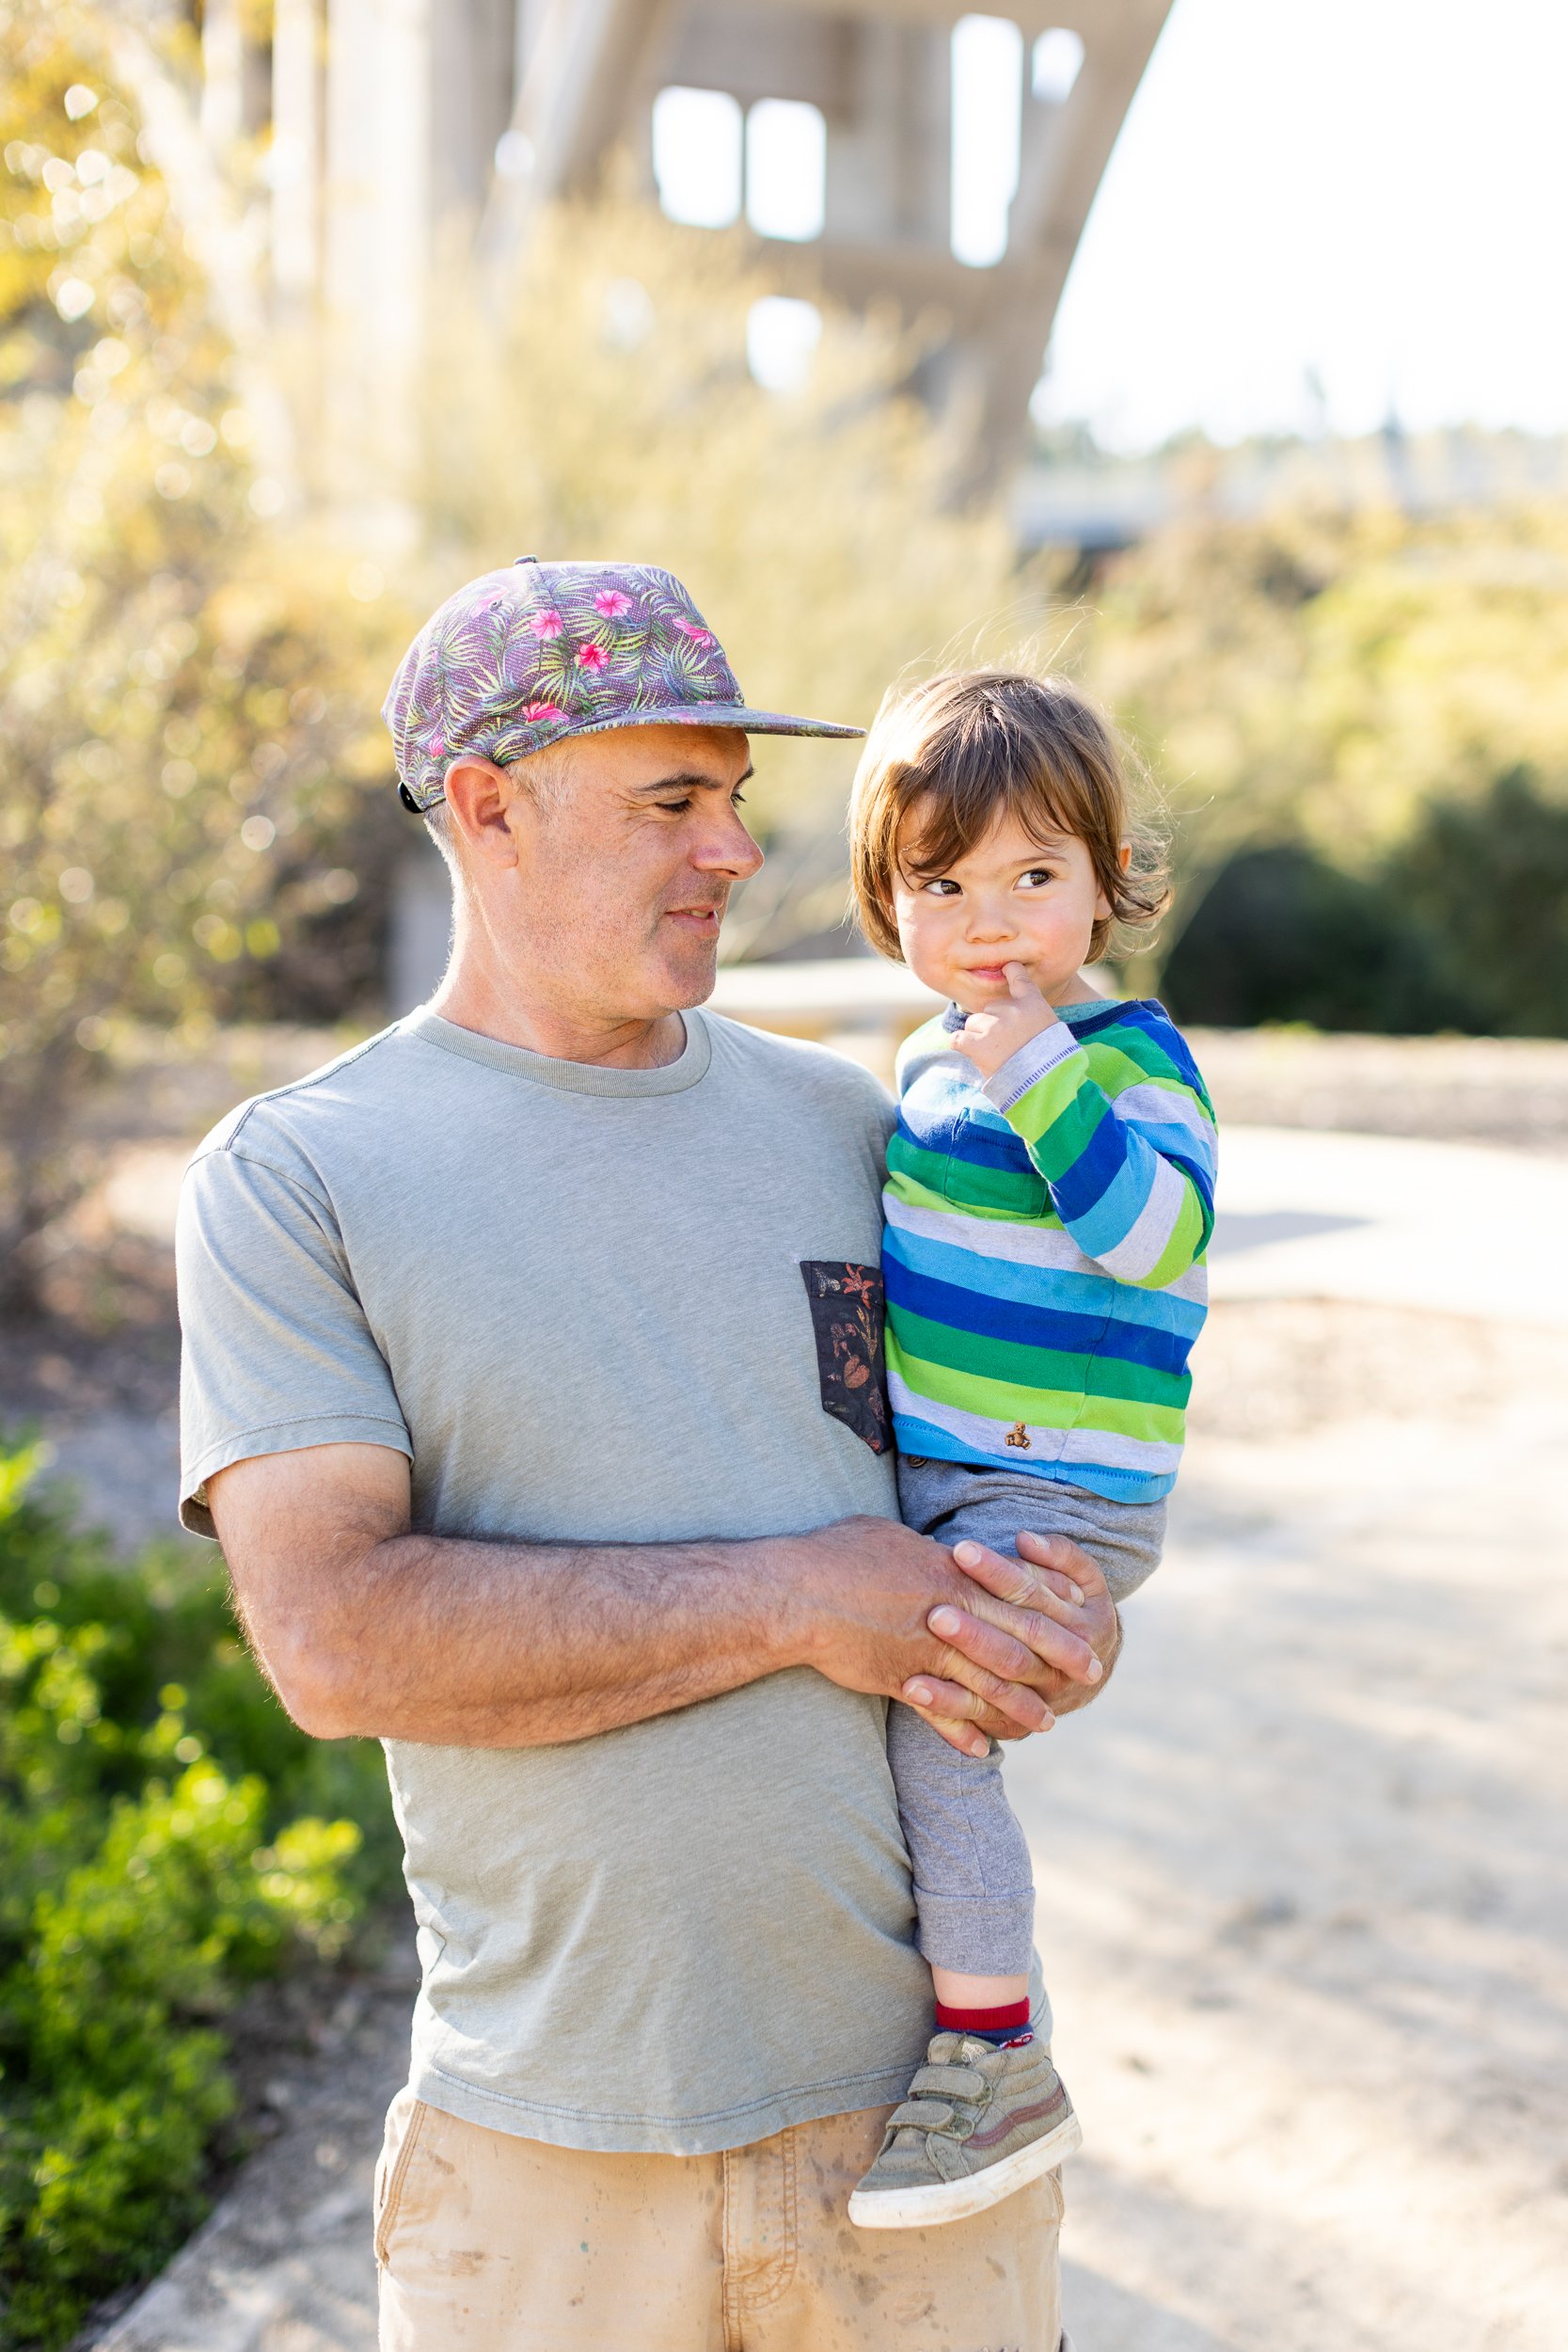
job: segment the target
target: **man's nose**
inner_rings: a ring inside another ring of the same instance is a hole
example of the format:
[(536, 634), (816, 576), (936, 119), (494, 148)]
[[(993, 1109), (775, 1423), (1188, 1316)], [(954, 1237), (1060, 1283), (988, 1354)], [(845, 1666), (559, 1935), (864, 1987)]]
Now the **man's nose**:
[(737, 882), (750, 878), (764, 865), (764, 854), (736, 812), (732, 809), (707, 825), (691, 854), (691, 863), (698, 871), (729, 874)]

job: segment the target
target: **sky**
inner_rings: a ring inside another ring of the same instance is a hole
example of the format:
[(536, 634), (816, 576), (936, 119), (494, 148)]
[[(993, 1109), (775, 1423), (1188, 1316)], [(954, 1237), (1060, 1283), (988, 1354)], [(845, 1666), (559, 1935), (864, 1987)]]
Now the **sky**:
[(1137, 451), (1193, 425), (1224, 441), (1273, 431), (1369, 432), (1395, 412), (1410, 429), (1454, 424), (1568, 431), (1568, 0), (1177, 0), (1108, 167), (1069, 276), (1037, 408), (1044, 421), (1085, 420), (1108, 447)]

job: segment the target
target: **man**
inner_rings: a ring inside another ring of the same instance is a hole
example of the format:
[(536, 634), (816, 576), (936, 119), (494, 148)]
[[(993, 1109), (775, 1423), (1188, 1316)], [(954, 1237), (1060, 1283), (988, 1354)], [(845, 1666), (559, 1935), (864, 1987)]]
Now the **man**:
[(244, 1106), (209, 1137), (188, 1177), (181, 1225), (185, 1524), (221, 1536), (252, 1643), (293, 1717), (316, 1735), (385, 1740), (423, 1966), (409, 2086), (389, 2113), (375, 2222), (388, 2352), (594, 2346), (650, 2352), (1058, 2344), (1055, 2177), (945, 2230), (857, 2233), (844, 2208), (928, 2035), (930, 1997), (884, 1753), (884, 1701), (900, 1693), (962, 1746), (1037, 1728), (1101, 1680), (1118, 1634), (1102, 1579), (1070, 1545), (1024, 1540), (1027, 1561), (954, 1557), (896, 1524), (874, 1309), (887, 1104), (872, 1079), (837, 1057), (703, 1015), (728, 891), (762, 862), (737, 811), (751, 733), (853, 733), (746, 707), (720, 647), (677, 581), (658, 570), (524, 562), (460, 590), (415, 639), (387, 704), (405, 802), (429, 815), (456, 884), (452, 961), (433, 1003), (298, 1085)]

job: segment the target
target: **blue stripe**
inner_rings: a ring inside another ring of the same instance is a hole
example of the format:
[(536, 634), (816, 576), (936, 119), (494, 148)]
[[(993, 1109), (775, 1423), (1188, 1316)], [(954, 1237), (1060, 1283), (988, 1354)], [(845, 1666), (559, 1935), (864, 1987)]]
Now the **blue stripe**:
[(987, 1296), (969, 1288), (933, 1280), (884, 1257), (884, 1278), (889, 1312), (895, 1325), (900, 1309), (949, 1328), (1022, 1345), (1093, 1359), (1103, 1358), (1133, 1363), (1179, 1377), (1184, 1373), (1191, 1344), (1187, 1337), (1119, 1321), (1111, 1312), (1108, 1299), (1099, 1313), (1075, 1314), (1043, 1303), (1026, 1304)]
[(910, 1415), (894, 1415), (895, 1441), (900, 1454), (967, 1464), (979, 1469), (1013, 1471), (1040, 1483), (1076, 1486), (1116, 1502), (1144, 1502), (1161, 1500), (1174, 1488), (1175, 1473), (1155, 1474), (1133, 1471), (1116, 1466), (1032, 1460), (1017, 1453), (987, 1455), (972, 1450), (942, 1429)]
[(903, 1310), (944, 1327), (1029, 1346), (1052, 1348), (1069, 1355), (1086, 1355), (1093, 1350), (1105, 1324), (1105, 1315), (1076, 1315), (1048, 1307), (998, 1299), (915, 1274), (884, 1259), (884, 1279), (890, 1316)]
[(1167, 1155), (1178, 1171), (1189, 1180), (1197, 1196), (1202, 1215), (1202, 1238), (1197, 1255), (1206, 1249), (1212, 1232), (1214, 1217), (1214, 1171), (1196, 1162), (1192, 1157), (1189, 1152), (1181, 1156), (1174, 1152)]
[[(1202, 1081), (1186, 1041), (1158, 999), (1117, 1003), (1079, 1019), (1077, 1008), (1065, 1009), (1064, 1016), (1081, 1040), (1091, 1037), (1105, 1044), (1115, 1043), (1117, 1029), (1150, 1040), (1196, 1094), (1203, 1095)], [(1126, 1048), (1130, 1058), (1139, 1058), (1135, 1043)]]
[[(976, 1235), (975, 1247), (939, 1242), (889, 1225), (884, 1233), (884, 1265), (895, 1257), (915, 1273), (997, 1297), (1055, 1306), (1069, 1312), (1102, 1315), (1113, 1307), (1117, 1318), (1195, 1339), (1204, 1325), (1206, 1310), (1200, 1301), (1180, 1298), (1168, 1293), (1143, 1291), (1099, 1271), (1074, 1271), (1022, 1263), (983, 1254), (984, 1223), (954, 1216), (955, 1226), (964, 1221)], [(1054, 1226), (1055, 1218), (1040, 1218), (1039, 1226)]]
[(914, 1104), (915, 1117), (910, 1117), (908, 1097), (898, 1121), (907, 1139), (922, 1150), (942, 1152), (959, 1162), (1024, 1174), (1037, 1174), (1024, 1143), (996, 1112), (982, 1120), (968, 1104), (955, 1112), (945, 1105), (934, 1113), (923, 1104)]
[(1212, 1185), (1214, 1156), (1205, 1138), (1195, 1133), (1192, 1127), (1181, 1122), (1157, 1123), (1140, 1118), (1121, 1120), (1120, 1123), (1130, 1132), (1139, 1135), (1163, 1156), (1180, 1166), (1198, 1182)]
[[(1128, 1130), (1114, 1120), (1107, 1104), (1076, 1160), (1051, 1182), (1053, 1200), (1063, 1220), (1070, 1225), (1092, 1210), (1117, 1181), (1127, 1161)], [(1042, 1148), (1048, 1143), (1049, 1132), (1041, 1140)]]
[(1117, 1246), (1129, 1233), (1148, 1203), (1153, 1171), (1123, 1135), (1116, 1167), (1095, 1195), (1074, 1205), (1066, 1196), (1070, 1187), (1054, 1184), (1052, 1189), (1060, 1215), (1085, 1254), (1099, 1259)]

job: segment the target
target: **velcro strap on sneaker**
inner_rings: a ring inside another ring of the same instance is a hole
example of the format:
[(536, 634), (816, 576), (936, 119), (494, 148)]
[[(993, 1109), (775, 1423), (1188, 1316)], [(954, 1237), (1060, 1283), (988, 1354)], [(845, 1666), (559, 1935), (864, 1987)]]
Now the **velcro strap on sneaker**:
[(889, 2122), (888, 2132), (909, 2129), (919, 2131), (944, 2130), (954, 2122), (955, 2110), (950, 2103), (917, 2096), (900, 2106)]
[(958, 2064), (925, 2065), (916, 2073), (911, 2087), (912, 2096), (931, 2093), (958, 2099), (973, 2100), (986, 2098), (990, 2087), (985, 2075), (976, 2069)]

